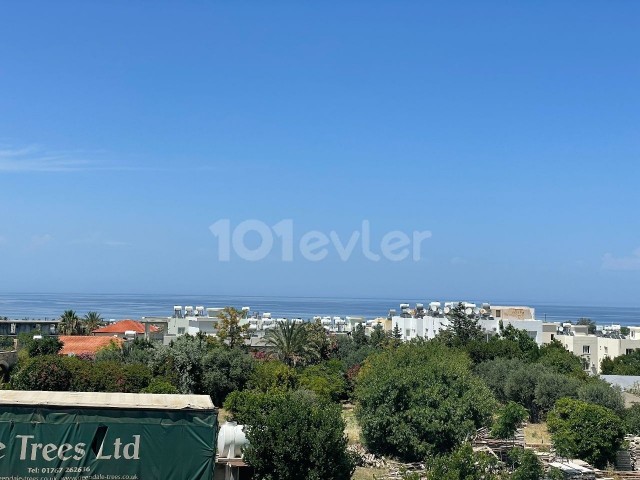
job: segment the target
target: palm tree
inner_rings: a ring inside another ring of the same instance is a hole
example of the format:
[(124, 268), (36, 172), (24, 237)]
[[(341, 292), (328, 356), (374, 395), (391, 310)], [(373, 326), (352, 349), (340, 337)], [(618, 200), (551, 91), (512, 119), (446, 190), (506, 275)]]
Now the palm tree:
[(61, 323), (60, 321), (59, 329), (60, 333), (66, 335), (78, 335), (82, 333), (82, 325), (75, 311), (71, 310), (66, 310), (60, 317)]
[(95, 330), (101, 326), (103, 320), (100, 314), (94, 311), (89, 311), (83, 318), (83, 324), (84, 329), (87, 334), (91, 334)]
[(307, 337), (307, 330), (305, 325), (300, 323), (295, 323), (290, 320), (277, 322), (274, 328), (267, 331), (264, 338), (267, 346), (273, 347), (275, 356), (280, 360), (290, 366), (294, 366), (300, 361), (310, 354), (311, 349)]

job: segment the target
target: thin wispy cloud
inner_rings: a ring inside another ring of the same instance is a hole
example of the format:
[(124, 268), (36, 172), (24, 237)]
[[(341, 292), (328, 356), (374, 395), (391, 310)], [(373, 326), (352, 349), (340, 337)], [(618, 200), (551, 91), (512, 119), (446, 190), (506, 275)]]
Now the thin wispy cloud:
[(640, 270), (640, 246), (630, 254), (632, 255), (621, 257), (617, 257), (610, 253), (606, 253), (603, 258), (602, 268), (606, 270), (629, 271)]
[(89, 160), (64, 152), (46, 152), (37, 146), (33, 145), (28, 147), (18, 148), (0, 148), (0, 172), (26, 173), (33, 172), (65, 172), (86, 170), (94, 166)]
[(54, 173), (96, 171), (173, 171), (179, 167), (164, 167), (153, 165), (127, 165), (96, 159), (96, 157), (105, 157), (105, 151), (49, 151), (37, 145), (15, 148), (11, 146), (0, 145), (0, 173)]
[(45, 234), (33, 235), (29, 244), (30, 249), (38, 249), (43, 247), (50, 243), (53, 239), (53, 235), (46, 233)]
[(100, 233), (94, 233), (86, 237), (76, 239), (69, 242), (73, 245), (81, 245), (104, 246), (112, 248), (129, 246), (131, 244), (129, 242), (107, 238), (106, 238)]

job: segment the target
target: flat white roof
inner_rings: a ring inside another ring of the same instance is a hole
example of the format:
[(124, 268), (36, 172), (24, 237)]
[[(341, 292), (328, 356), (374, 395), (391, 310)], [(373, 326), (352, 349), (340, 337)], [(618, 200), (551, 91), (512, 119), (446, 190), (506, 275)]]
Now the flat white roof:
[(33, 406), (111, 408), (148, 409), (173, 410), (215, 410), (212, 399), (207, 395), (154, 394), (132, 393), (73, 392), (26, 391), (4, 390), (0, 392), (0, 405)]

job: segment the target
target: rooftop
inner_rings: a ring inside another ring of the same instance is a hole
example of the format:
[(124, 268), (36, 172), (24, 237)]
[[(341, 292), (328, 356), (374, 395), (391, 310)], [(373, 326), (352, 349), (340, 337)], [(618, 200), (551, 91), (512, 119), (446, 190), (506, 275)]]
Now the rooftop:
[[(143, 323), (135, 320), (126, 319), (119, 321), (107, 326), (99, 328), (93, 331), (93, 333), (104, 333), (123, 334), (128, 331), (134, 331), (139, 334), (145, 333), (145, 327)], [(159, 327), (150, 324), (149, 329), (150, 332), (159, 332)]]
[(27, 391), (4, 390), (0, 392), (0, 405), (37, 406), (82, 407), (145, 409), (180, 410), (214, 410), (214, 406), (209, 395), (148, 394), (134, 393), (71, 392)]
[(123, 343), (122, 339), (116, 337), (104, 336), (59, 336), (59, 340), (64, 344), (60, 354), (65, 355), (73, 354), (77, 355), (86, 354), (94, 354), (99, 350), (107, 346), (113, 341), (119, 345)]

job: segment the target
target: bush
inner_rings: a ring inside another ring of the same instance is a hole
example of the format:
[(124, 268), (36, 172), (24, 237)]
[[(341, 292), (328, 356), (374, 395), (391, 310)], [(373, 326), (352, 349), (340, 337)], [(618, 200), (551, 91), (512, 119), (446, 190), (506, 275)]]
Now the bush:
[(273, 360), (269, 361), (258, 361), (247, 385), (252, 389), (258, 390), (262, 392), (271, 392), (291, 390), (296, 389), (298, 383), (298, 379), (295, 370), (282, 362), (278, 360)]
[(514, 402), (508, 402), (501, 410), (497, 419), (492, 428), (491, 433), (493, 437), (503, 439), (511, 439), (515, 437), (515, 434), (518, 428), (528, 416), (527, 410), (522, 406)]
[(622, 421), (613, 411), (602, 406), (588, 403), (578, 400), (566, 398), (559, 400), (554, 408), (549, 414), (547, 422), (557, 454), (567, 457), (576, 457), (587, 461), (599, 468), (605, 467), (608, 462), (613, 462), (616, 454), (622, 443), (624, 435), (624, 426)]
[(464, 354), (450, 349), (438, 342), (418, 342), (402, 345), (396, 349), (384, 351), (369, 358), (360, 372), (356, 389), (357, 406), (356, 414), (362, 429), (363, 440), (372, 452), (396, 456), (403, 460), (414, 461), (423, 459), (428, 455), (451, 451), (479, 427), (488, 425), (495, 403), (491, 393), (481, 380), (471, 374), (469, 358)]
[(450, 480), (497, 480), (501, 478), (499, 474), (499, 468), (497, 459), (484, 452), (474, 452), (470, 443), (465, 443), (449, 454), (439, 455), (433, 458), (428, 467), (427, 474), (427, 479)]
[(165, 379), (156, 377), (157, 378), (153, 378), (148, 386), (141, 390), (141, 393), (158, 394), (179, 394), (177, 388)]
[(513, 480), (538, 480), (544, 478), (544, 469), (540, 460), (532, 450), (515, 448), (510, 451), (509, 457), (516, 467), (510, 477)]
[(63, 347), (63, 343), (58, 338), (53, 336), (47, 336), (40, 339), (29, 338), (26, 343), (25, 347), (30, 357), (46, 355), (57, 355)]
[(600, 405), (614, 411), (619, 415), (623, 414), (625, 408), (624, 401), (620, 387), (614, 387), (602, 379), (593, 379), (578, 389), (577, 394), (579, 400), (590, 403)]
[(202, 392), (210, 395), (215, 405), (222, 405), (226, 397), (230, 392), (243, 389), (251, 376), (256, 362), (250, 355), (237, 348), (224, 348), (220, 347), (213, 350), (203, 358)]
[(301, 387), (312, 391), (325, 399), (337, 402), (346, 398), (347, 388), (347, 384), (344, 373), (342, 369), (342, 363), (336, 360), (332, 360), (321, 364), (304, 368), (299, 376), (299, 383)]
[(623, 417), (625, 424), (625, 431), (627, 434), (636, 435), (636, 436), (640, 435), (640, 404), (634, 404), (629, 408), (624, 411)]
[(568, 374), (580, 379), (586, 379), (587, 375), (584, 371), (581, 359), (564, 348), (563, 344), (555, 340), (550, 343), (542, 346), (539, 351), (540, 356), (538, 362), (541, 364), (558, 373), (564, 374)]
[(232, 393), (225, 404), (225, 408), (230, 408), (235, 420), (245, 425), (245, 430), (249, 443), (244, 452), (244, 459), (254, 470), (254, 477), (260, 479), (295, 480), (303, 479), (312, 480), (349, 480), (355, 468), (354, 458), (346, 451), (347, 441), (344, 431), (345, 425), (341, 415), (340, 406), (320, 400), (315, 396), (299, 392), (285, 392), (268, 394), (257, 392), (245, 391)]
[(71, 371), (67, 367), (63, 358), (57, 355), (35, 356), (25, 361), (11, 379), (12, 388), (19, 390), (69, 391), (71, 386)]

